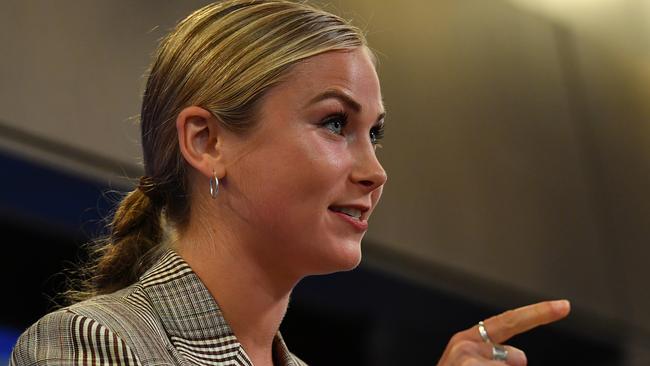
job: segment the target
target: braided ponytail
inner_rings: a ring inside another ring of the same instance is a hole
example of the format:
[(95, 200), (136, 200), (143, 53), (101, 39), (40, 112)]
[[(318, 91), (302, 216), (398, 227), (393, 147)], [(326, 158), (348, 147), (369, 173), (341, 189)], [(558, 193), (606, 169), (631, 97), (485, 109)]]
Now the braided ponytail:
[(110, 244), (101, 248), (101, 257), (96, 266), (95, 285), (102, 292), (109, 293), (129, 285), (137, 280), (149, 266), (152, 263), (147, 263), (146, 258), (150, 257), (151, 251), (159, 245), (162, 238), (162, 231), (160, 223), (161, 209), (138, 187), (126, 196), (117, 209), (110, 225), (111, 231), (109, 239)]
[(119, 204), (109, 225), (109, 235), (93, 242), (90, 251), (91, 260), (87, 267), (82, 270), (80, 282), (72, 285), (65, 295), (69, 302), (80, 301), (93, 296), (113, 292), (134, 283), (159, 256), (164, 248), (161, 244), (163, 233), (161, 223), (162, 209), (159, 203), (143, 190), (141, 185), (126, 195)]

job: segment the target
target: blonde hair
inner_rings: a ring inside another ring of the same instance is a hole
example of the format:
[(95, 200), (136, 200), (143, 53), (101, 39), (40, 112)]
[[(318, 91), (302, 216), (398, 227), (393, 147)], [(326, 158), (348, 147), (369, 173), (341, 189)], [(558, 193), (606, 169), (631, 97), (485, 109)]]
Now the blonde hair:
[(187, 167), (178, 147), (175, 119), (183, 108), (195, 105), (210, 111), (228, 129), (243, 134), (257, 122), (256, 114), (260, 101), (267, 91), (282, 80), (292, 65), (312, 56), (335, 50), (348, 50), (367, 45), (363, 33), (340, 17), (305, 4), (279, 0), (258, 1), (244, 0), (231, 0), (212, 4), (195, 11), (182, 21), (162, 40), (149, 73), (140, 116), (145, 175), (139, 187), (125, 196), (118, 207), (109, 226), (110, 235), (94, 244), (91, 255), (93, 259), (84, 271), (85, 275), (81, 285), (67, 293), (68, 300), (77, 301), (99, 294), (110, 293), (134, 283), (165, 249), (162, 243), (163, 221), (168, 220), (179, 228), (184, 227), (189, 216), (189, 205)]

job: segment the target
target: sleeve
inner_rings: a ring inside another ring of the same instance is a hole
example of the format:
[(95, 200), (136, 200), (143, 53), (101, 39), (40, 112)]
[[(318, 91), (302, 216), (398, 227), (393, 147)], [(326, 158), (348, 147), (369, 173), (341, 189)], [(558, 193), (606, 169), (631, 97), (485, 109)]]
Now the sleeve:
[(90, 318), (76, 314), (68, 310), (63, 309), (45, 316), (25, 331), (19, 338), (13, 350), (10, 360), (10, 366), (61, 365), (90, 365), (101, 364), (138, 366), (142, 364), (127, 344), (119, 337), (105, 326)]

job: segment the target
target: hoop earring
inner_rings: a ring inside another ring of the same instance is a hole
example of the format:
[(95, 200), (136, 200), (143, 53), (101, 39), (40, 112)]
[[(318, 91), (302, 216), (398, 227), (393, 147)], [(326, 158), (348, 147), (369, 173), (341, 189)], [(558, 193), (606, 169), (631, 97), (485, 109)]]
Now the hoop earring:
[(210, 194), (212, 198), (212, 199), (216, 199), (219, 191), (219, 181), (217, 177), (216, 172), (213, 171), (214, 176), (210, 178), (209, 181)]

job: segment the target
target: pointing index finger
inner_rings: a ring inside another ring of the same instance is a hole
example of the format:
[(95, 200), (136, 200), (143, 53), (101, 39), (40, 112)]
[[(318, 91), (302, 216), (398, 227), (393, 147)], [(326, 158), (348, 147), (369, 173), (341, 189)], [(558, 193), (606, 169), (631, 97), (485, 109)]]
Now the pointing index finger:
[[(505, 312), (501, 314), (485, 320), (484, 324), (492, 341), (496, 343), (503, 343), (514, 336), (539, 326), (557, 321), (567, 316), (570, 311), (570, 303), (566, 300), (559, 300), (557, 301), (548, 301), (526, 306)], [(478, 337), (478, 330), (476, 334)]]

